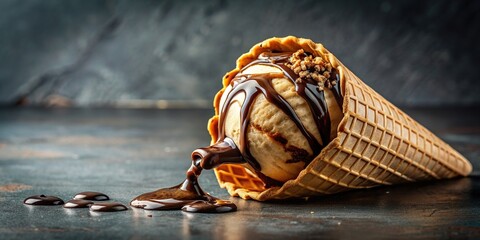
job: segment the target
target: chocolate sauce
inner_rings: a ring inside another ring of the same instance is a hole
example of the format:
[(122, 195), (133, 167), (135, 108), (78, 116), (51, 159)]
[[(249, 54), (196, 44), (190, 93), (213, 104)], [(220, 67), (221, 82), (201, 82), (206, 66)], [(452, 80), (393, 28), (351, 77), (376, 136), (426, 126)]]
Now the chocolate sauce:
[(48, 196), (41, 194), (43, 195), (37, 195), (31, 196), (27, 198), (23, 201), (24, 204), (31, 205), (63, 205), (64, 203), (65, 202), (61, 199), (55, 196)]
[(93, 201), (77, 199), (74, 199), (70, 200), (63, 205), (64, 208), (87, 208), (91, 206), (91, 205), (95, 203)]
[(129, 209), (124, 205), (122, 203), (114, 202), (104, 202), (100, 203), (95, 203), (90, 206), (90, 211), (101, 212), (109, 212), (124, 211)]
[(87, 191), (85, 192), (77, 193), (74, 197), (75, 200), (86, 200), (99, 201), (103, 201), (111, 199), (104, 193)]
[(192, 153), (192, 164), (186, 173), (186, 179), (180, 184), (174, 187), (159, 189), (155, 191), (143, 194), (137, 197), (130, 202), (131, 206), (148, 210), (182, 210), (187, 212), (220, 213), (236, 211), (237, 207), (234, 203), (214, 197), (202, 190), (197, 180), (203, 169), (210, 169), (226, 162), (233, 163), (237, 163), (241, 161), (241, 154), (231, 139), (226, 139), (223, 141), (206, 148), (199, 148)]

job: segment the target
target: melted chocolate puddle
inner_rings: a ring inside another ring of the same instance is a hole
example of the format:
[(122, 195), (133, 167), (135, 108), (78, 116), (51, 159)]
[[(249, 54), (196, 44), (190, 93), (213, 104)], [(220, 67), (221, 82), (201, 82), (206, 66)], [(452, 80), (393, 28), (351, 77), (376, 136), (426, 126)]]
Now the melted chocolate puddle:
[(137, 197), (130, 202), (131, 206), (148, 210), (182, 210), (186, 212), (220, 213), (236, 211), (237, 208), (235, 204), (229, 201), (219, 199), (203, 191), (198, 182), (198, 179), (203, 169), (211, 169), (223, 163), (243, 163), (242, 156), (231, 139), (226, 140), (205, 148), (199, 148), (192, 153), (192, 164), (186, 173), (186, 179), (179, 185), (173, 187), (160, 189), (153, 192), (143, 194)]
[(105, 201), (110, 199), (106, 194), (99, 192), (93, 192), (87, 191), (85, 192), (77, 193), (74, 197), (75, 200), (84, 200), (101, 201)]
[(65, 202), (61, 199), (55, 196), (48, 196), (41, 194), (43, 195), (37, 195), (31, 196), (27, 198), (23, 201), (24, 204), (31, 205), (63, 205), (64, 203)]
[(124, 205), (122, 203), (114, 202), (104, 202), (100, 203), (95, 203), (90, 206), (90, 211), (101, 212), (109, 212), (124, 211), (129, 209)]
[(81, 200), (73, 199), (71, 200), (70, 200), (63, 205), (64, 208), (87, 208), (91, 206), (95, 202), (87, 200)]

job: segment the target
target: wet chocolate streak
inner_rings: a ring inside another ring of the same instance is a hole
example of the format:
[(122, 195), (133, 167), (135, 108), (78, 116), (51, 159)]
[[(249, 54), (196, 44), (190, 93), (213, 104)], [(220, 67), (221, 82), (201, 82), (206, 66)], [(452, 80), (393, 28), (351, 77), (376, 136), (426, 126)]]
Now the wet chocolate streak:
[(91, 205), (89, 209), (90, 211), (99, 212), (109, 212), (124, 211), (129, 209), (124, 205), (122, 203), (114, 202), (103, 202), (101, 203), (95, 203)]
[(71, 200), (70, 200), (63, 205), (64, 208), (87, 208), (91, 206), (95, 202), (87, 200), (81, 200), (73, 199)]
[(75, 200), (86, 200), (99, 201), (103, 201), (111, 199), (105, 194), (100, 192), (95, 192), (87, 191), (85, 192), (77, 193), (74, 197)]
[(65, 202), (61, 199), (55, 196), (48, 196), (41, 194), (43, 195), (37, 195), (31, 196), (27, 198), (23, 201), (24, 204), (29, 205), (63, 205), (64, 203)]
[[(260, 165), (250, 153), (247, 138), (247, 128), (250, 124), (249, 119), (252, 104), (259, 94), (263, 94), (267, 100), (276, 106), (292, 120), (308, 141), (313, 153), (311, 157), (299, 152), (298, 158), (293, 161), (297, 161), (304, 156), (306, 165), (311, 161), (312, 156), (316, 156), (329, 141), (330, 133), (330, 121), (328, 110), (323, 91), (319, 90), (317, 82), (313, 81), (295, 81), (300, 77), (285, 65), (292, 53), (262, 53), (258, 59), (247, 65), (244, 69), (253, 65), (260, 64), (279, 68), (283, 73), (247, 74), (240, 73), (231, 81), (232, 89), (226, 97), (225, 103), (220, 110), (220, 117), (218, 125), (219, 137), (216, 144), (208, 147), (196, 149), (192, 154), (192, 164), (186, 174), (186, 179), (180, 184), (174, 187), (161, 189), (140, 195), (130, 202), (130, 206), (151, 210), (162, 210), (181, 209), (187, 212), (199, 212), (216, 213), (236, 211), (237, 207), (232, 202), (218, 199), (203, 191), (198, 183), (198, 179), (203, 169), (211, 169), (226, 163), (242, 164), (247, 163), (255, 169), (257, 176), (262, 179), (267, 187), (281, 185), (282, 183), (262, 174)], [(285, 75), (295, 86), (297, 93), (306, 100), (315, 118), (316, 124), (322, 138), (321, 143), (305, 127), (291, 105), (281, 96), (275, 90), (272, 85), (272, 79), (277, 78), (283, 78)], [(240, 134), (239, 149), (231, 138), (226, 137), (224, 127), (226, 115), (235, 96), (241, 93), (245, 93), (245, 100), (241, 108), (241, 134)], [(342, 106), (339, 84), (336, 84), (332, 89), (338, 104)], [(338, 82), (338, 75), (336, 71), (330, 75)]]

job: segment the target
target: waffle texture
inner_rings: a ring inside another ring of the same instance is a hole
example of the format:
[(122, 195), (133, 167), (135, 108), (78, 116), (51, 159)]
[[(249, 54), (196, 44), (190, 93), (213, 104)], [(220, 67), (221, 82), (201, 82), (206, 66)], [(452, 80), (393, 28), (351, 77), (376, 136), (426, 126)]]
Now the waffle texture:
[(223, 82), (223, 89), (218, 92), (214, 100), (215, 114), (207, 124), (213, 143), (217, 141), (218, 135), (219, 101), (226, 87), (243, 67), (256, 59), (260, 53), (267, 51), (293, 52), (302, 49), (328, 61), (339, 71), (341, 91), (344, 99), (343, 110), (344, 116), (339, 125), (337, 135), (303, 171), (295, 179), (287, 181), (281, 187), (263, 188), (263, 182), (242, 165), (224, 164), (214, 170), (220, 186), (226, 188), (230, 195), (261, 201), (290, 198), (306, 197), (337, 193), (351, 189), (368, 188), (377, 186), (424, 180), (449, 178), (468, 175), (472, 169), (471, 163), (451, 147), (369, 87), (350, 71), (332, 54), (321, 45), (309, 40), (290, 36), (283, 38), (270, 38), (254, 46), (249, 52), (242, 55), (237, 61), (237, 67), (225, 75)]

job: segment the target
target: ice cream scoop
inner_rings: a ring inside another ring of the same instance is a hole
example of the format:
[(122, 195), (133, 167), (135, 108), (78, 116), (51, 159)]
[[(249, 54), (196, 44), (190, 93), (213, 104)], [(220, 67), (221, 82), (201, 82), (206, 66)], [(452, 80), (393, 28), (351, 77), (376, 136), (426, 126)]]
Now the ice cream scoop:
[(326, 61), (300, 49), (295, 52), (263, 52), (258, 58), (241, 69), (226, 88), (218, 102), (219, 107), (218, 142), (222, 142), (227, 138), (232, 139), (238, 148), (245, 162), (244, 166), (263, 180), (266, 186), (279, 186), (284, 182), (296, 178), (298, 174), (336, 135), (336, 126), (342, 116), (341, 111), (342, 99), (336, 70)]

